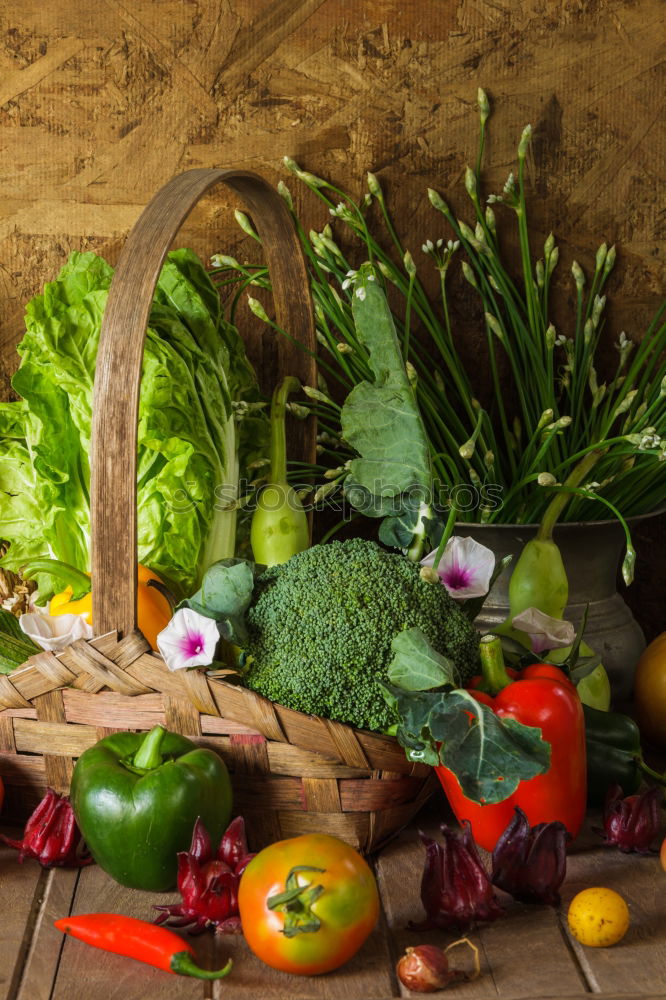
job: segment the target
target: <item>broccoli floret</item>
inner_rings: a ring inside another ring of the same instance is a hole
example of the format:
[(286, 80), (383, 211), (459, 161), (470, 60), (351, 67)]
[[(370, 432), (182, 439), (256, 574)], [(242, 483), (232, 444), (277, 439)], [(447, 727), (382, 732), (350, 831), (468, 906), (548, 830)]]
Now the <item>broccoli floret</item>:
[(380, 682), (386, 682), (393, 638), (399, 631), (420, 626), (437, 651), (453, 660), (462, 683), (479, 670), (479, 635), (443, 586), (420, 579), (419, 567), (400, 554), (386, 551), (372, 541), (356, 538), (345, 541), (316, 545), (292, 557), (288, 562), (267, 569), (257, 580), (253, 602), (247, 614), (249, 635), (246, 686), (287, 707), (372, 730), (383, 731), (396, 721), (380, 690)]

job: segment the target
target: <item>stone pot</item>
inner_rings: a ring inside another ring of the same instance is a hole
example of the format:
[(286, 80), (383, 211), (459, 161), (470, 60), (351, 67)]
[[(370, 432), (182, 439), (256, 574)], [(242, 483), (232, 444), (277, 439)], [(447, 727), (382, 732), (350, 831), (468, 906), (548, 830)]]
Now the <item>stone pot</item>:
[[(577, 522), (557, 524), (552, 535), (560, 550), (569, 582), (569, 601), (564, 616), (577, 627), (581, 622), (585, 607), (589, 602), (589, 610), (585, 640), (601, 657), (610, 679), (613, 701), (618, 704), (631, 698), (636, 663), (645, 646), (644, 635), (628, 606), (617, 591), (618, 569), (624, 554), (625, 538), (621, 525), (615, 520), (593, 522)], [(470, 536), (493, 551), (498, 559), (512, 553), (514, 561), (497, 579), (476, 622), (478, 628), (489, 631), (507, 618), (509, 606), (508, 588), (511, 572), (525, 543), (536, 536), (538, 525), (500, 524), (461, 524), (456, 526), (456, 533), (462, 537)], [(640, 518), (633, 518), (628, 521), (629, 526)]]

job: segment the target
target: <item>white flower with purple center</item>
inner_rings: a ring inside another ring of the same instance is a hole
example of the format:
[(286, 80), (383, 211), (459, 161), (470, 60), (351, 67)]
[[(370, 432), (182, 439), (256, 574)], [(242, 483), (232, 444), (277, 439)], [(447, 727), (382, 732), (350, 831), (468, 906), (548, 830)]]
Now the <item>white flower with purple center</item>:
[(182, 608), (176, 612), (166, 627), (157, 636), (158, 649), (170, 670), (209, 665), (214, 659), (216, 648), (220, 638), (218, 627), (215, 620), (204, 616), (189, 608)]
[(531, 606), (512, 618), (512, 624), (513, 628), (526, 633), (529, 637), (532, 653), (539, 654), (544, 651), (571, 646), (575, 639), (575, 629), (572, 623), (568, 621), (554, 618)]
[[(484, 595), (488, 592), (495, 565), (495, 557), (492, 551), (470, 537), (452, 536), (447, 542), (436, 570), (440, 580), (452, 597), (460, 600)], [(433, 567), (436, 554), (436, 549), (420, 561), (422, 566)]]

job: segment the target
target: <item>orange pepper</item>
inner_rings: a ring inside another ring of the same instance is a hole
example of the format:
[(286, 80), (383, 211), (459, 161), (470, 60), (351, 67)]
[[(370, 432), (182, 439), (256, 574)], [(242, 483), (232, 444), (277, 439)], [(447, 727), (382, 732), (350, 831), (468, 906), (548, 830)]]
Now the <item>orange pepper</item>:
[[(137, 624), (153, 650), (157, 651), (157, 635), (168, 623), (172, 615), (171, 607), (167, 599), (157, 588), (148, 585), (150, 579), (162, 584), (163, 582), (156, 573), (139, 564), (138, 571)], [(73, 588), (68, 585), (64, 590), (52, 597), (48, 611), (52, 615), (75, 614), (86, 614), (88, 623), (92, 625), (92, 592), (88, 593), (78, 600), (71, 600)]]

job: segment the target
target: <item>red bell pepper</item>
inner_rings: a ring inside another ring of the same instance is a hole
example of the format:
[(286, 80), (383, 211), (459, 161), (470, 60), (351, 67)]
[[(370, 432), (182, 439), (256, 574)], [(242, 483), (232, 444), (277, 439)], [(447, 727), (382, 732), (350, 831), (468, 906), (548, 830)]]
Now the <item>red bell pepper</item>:
[(562, 822), (573, 838), (578, 834), (584, 818), (586, 803), (586, 760), (585, 727), (582, 705), (574, 686), (560, 669), (549, 664), (532, 664), (518, 674), (505, 668), (499, 638), (481, 643), (483, 676), (470, 682), (474, 697), (490, 706), (499, 717), (511, 717), (524, 724), (540, 728), (544, 739), (551, 744), (551, 763), (548, 771), (520, 784), (515, 792), (502, 802), (490, 805), (479, 804), (465, 796), (455, 775), (443, 765), (435, 768), (457, 820), (470, 822), (475, 842), (490, 852), (513, 817), (515, 807), (519, 806), (526, 815), (531, 826), (554, 821)]

